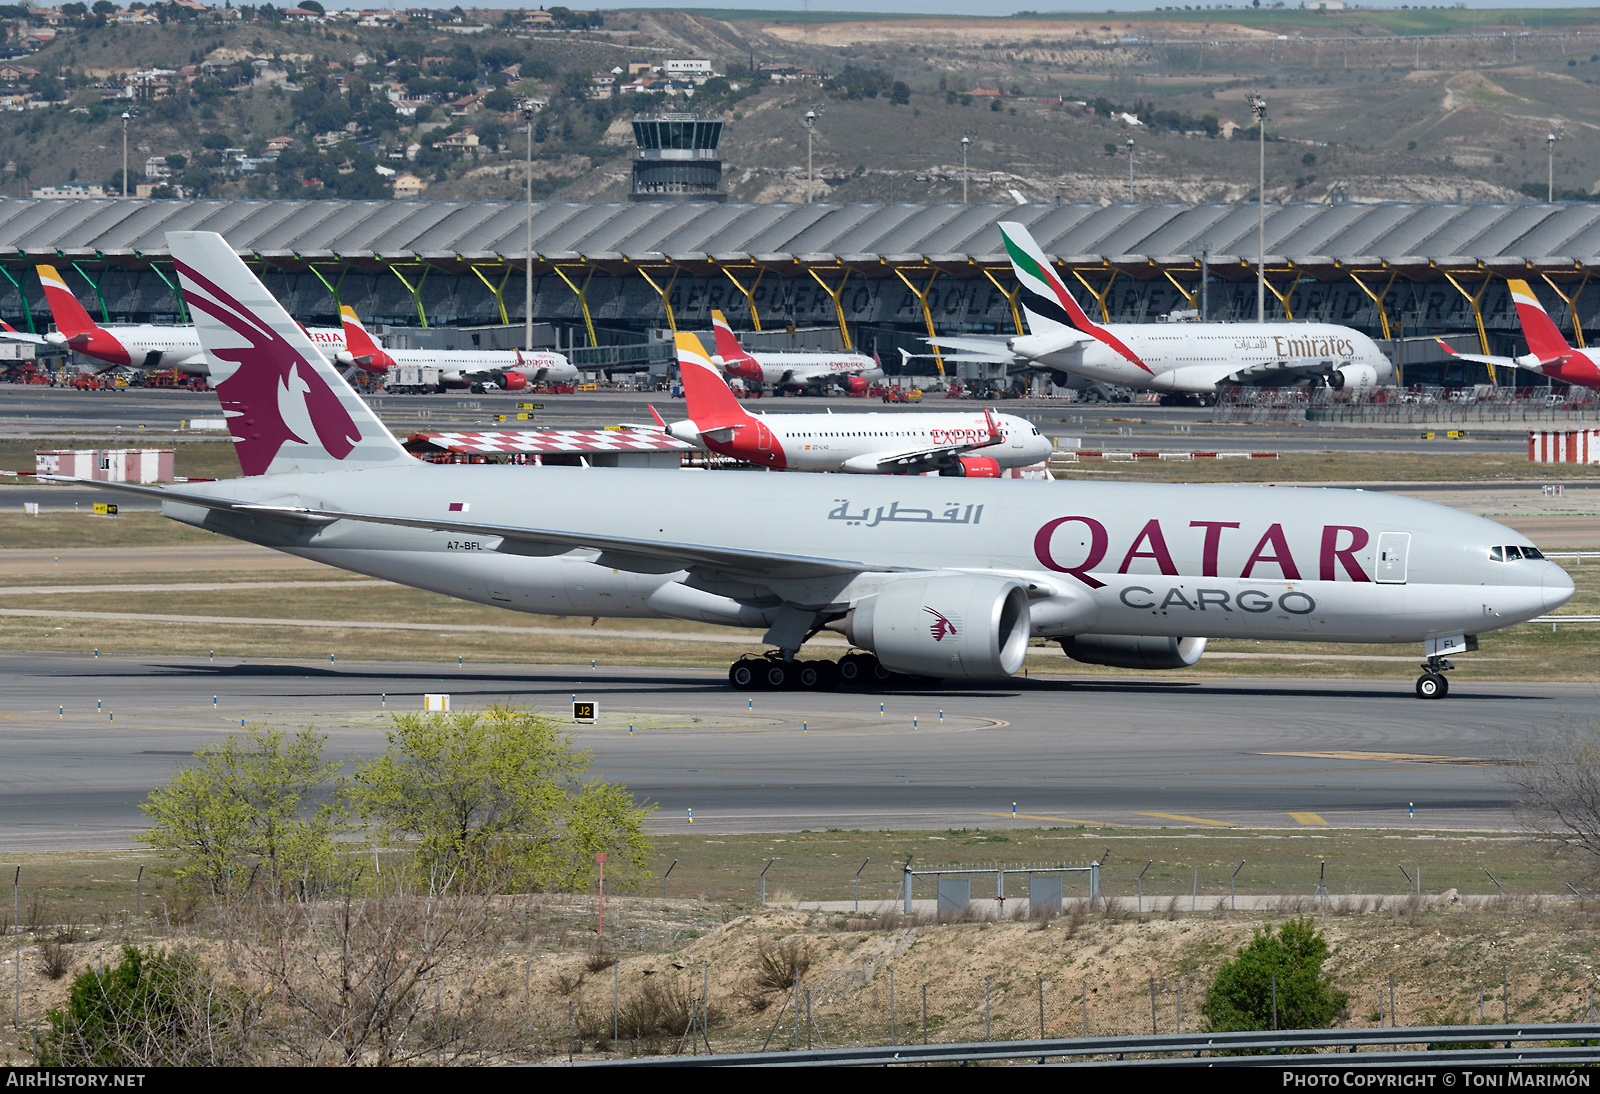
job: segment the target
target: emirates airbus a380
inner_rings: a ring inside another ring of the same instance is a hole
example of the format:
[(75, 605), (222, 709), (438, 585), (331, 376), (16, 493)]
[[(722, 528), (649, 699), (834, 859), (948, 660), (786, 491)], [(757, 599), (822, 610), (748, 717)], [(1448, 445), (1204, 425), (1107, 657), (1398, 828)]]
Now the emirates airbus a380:
[(1393, 365), (1370, 337), (1348, 327), (1322, 323), (1094, 324), (1079, 306), (1040, 247), (1020, 223), (1002, 222), (998, 226), (1021, 290), (1020, 301), (1030, 333), (1000, 341), (956, 336), (930, 339), (938, 345), (981, 356), (986, 353), (1004, 360), (1002, 348), (1032, 366), (1115, 385), (1173, 393), (1212, 394), (1229, 385), (1282, 385), (1322, 382), (1335, 389), (1368, 390), (1393, 375)]
[[(40, 476), (158, 499), (168, 518), (302, 558), (484, 604), (532, 613), (671, 618), (763, 629), (770, 657), (736, 661), (728, 673), (733, 686), (825, 688), (900, 674), (957, 681), (1004, 680), (1021, 670), (1032, 638), (1058, 643), (1066, 656), (1094, 664), (1176, 669), (1195, 664), (1210, 637), (1321, 642), (1420, 643), (1425, 659), (1416, 695), (1442, 699), (1450, 656), (1476, 648), (1476, 635), (1528, 621), (1569, 601), (1575, 583), (1518, 532), (1480, 517), (1394, 494), (1255, 486), (1011, 481), (885, 476), (707, 474), (682, 470), (436, 465), (415, 458), (362, 401), (218, 234), (175, 231), (167, 239), (214, 370), (214, 385), (244, 470), (238, 479), (160, 487)], [(823, 629), (844, 633), (857, 650), (836, 661), (797, 655)]]
[(657, 422), (673, 436), (759, 467), (800, 471), (825, 471), (864, 474), (914, 474), (932, 472), (951, 477), (996, 478), (1002, 469), (1036, 465), (1048, 459), (1053, 446), (1030, 421), (989, 411), (752, 415), (740, 404), (693, 334), (678, 334), (675, 341), (689, 419), (666, 425), (657, 415)]
[[(56, 330), (44, 337), (50, 344), (63, 346), (113, 368), (129, 366), (144, 369), (171, 369), (189, 374), (205, 376), (211, 370), (194, 326), (99, 325), (90, 317), (53, 266), (40, 265), (36, 268)], [(305, 331), (310, 340), (331, 356), (343, 349), (343, 331), (332, 328), (310, 328)]]

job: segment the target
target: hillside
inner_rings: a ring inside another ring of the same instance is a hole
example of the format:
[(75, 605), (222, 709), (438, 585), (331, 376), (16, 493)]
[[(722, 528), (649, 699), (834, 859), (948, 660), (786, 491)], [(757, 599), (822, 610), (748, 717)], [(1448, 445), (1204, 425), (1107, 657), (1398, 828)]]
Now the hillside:
[[(414, 173), (426, 199), (490, 200), (522, 197), (526, 145), (517, 99), (546, 102), (534, 125), (535, 196), (547, 199), (617, 199), (627, 194), (632, 114), (664, 105), (656, 95), (593, 96), (592, 74), (673, 57), (707, 57), (727, 79), (701, 87), (696, 105), (730, 120), (723, 147), (729, 195), (745, 201), (805, 200), (805, 110), (816, 110), (814, 198), (838, 201), (960, 201), (966, 135), (970, 200), (1122, 201), (1128, 198), (1129, 137), (1137, 201), (1236, 201), (1254, 197), (1258, 156), (1245, 92), (1258, 89), (1268, 100), (1267, 193), (1274, 200), (1524, 200), (1523, 186), (1544, 196), (1546, 134), (1556, 128), (1555, 189), (1585, 197), (1600, 184), (1600, 12), (1451, 11), (1312, 13), (1287, 9), (1000, 19), (959, 19), (606, 12), (602, 28), (531, 31), (503, 12), (468, 13), (461, 26), (273, 22), (246, 8), (234, 22), (215, 11), (146, 25), (62, 25), (51, 42), (0, 70), (21, 109), (0, 113), (0, 191), (83, 182), (121, 190), (122, 112), (127, 109), (130, 181), (206, 197), (388, 197), (396, 175)], [(766, 65), (816, 70), (818, 81), (767, 82)], [(27, 19), (8, 19), (11, 43), (28, 33)]]

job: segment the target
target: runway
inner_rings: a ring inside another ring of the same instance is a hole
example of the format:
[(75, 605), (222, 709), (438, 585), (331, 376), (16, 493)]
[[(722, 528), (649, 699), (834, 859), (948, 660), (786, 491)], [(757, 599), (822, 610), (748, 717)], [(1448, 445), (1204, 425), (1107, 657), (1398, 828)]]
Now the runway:
[(0, 658), (0, 852), (124, 847), (143, 822), (137, 804), (201, 746), (255, 721), (292, 729), (311, 724), (328, 734), (330, 754), (351, 761), (381, 751), (386, 712), (419, 709), (423, 692), (448, 692), (456, 709), (507, 699), (565, 716), (573, 696), (601, 703), (602, 725), (574, 728), (578, 744), (593, 751), (595, 775), (627, 783), (639, 798), (657, 803), (656, 828), (693, 830), (706, 832), (1085, 825), (1219, 829), (1235, 825), (1272, 827), (1499, 828), (1511, 822), (1500, 765), (1522, 747), (1600, 715), (1600, 685), (1460, 683), (1442, 703), (1413, 699), (1408, 680), (1389, 683), (1237, 680), (1035, 678), (992, 689), (949, 688), (872, 694), (733, 693), (718, 673), (681, 669), (471, 667), (418, 664), (263, 663), (18, 654)]

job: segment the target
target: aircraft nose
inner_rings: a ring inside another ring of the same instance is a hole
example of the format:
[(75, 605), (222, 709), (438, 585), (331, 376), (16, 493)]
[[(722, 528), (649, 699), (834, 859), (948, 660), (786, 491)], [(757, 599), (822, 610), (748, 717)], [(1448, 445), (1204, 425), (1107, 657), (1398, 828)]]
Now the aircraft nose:
[(1561, 567), (1554, 563), (1548, 563), (1543, 582), (1543, 598), (1544, 608), (1547, 612), (1566, 604), (1575, 593), (1575, 585), (1570, 575)]

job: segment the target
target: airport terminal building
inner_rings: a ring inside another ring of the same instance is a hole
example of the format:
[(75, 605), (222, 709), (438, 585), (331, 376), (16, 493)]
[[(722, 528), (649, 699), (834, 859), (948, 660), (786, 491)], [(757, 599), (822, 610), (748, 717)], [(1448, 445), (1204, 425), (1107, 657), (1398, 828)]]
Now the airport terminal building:
[[(1092, 317), (1142, 323), (1201, 307), (1211, 321), (1251, 320), (1256, 314), (1257, 208), (1253, 205), (764, 204), (624, 201), (533, 204), (533, 319), (562, 347), (645, 343), (653, 330), (707, 330), (715, 307), (744, 330), (824, 329), (834, 342), (880, 352), (892, 367), (898, 346), (925, 355), (927, 333), (1016, 333), (1022, 322), (996, 222), (1015, 219), (1029, 228)], [(107, 322), (187, 320), (163, 233), (183, 229), (220, 231), (297, 317), (307, 324), (335, 324), (341, 303), (372, 324), (414, 329), (515, 326), (503, 336), (519, 342), (524, 315), (528, 207), (522, 203), (57, 199), (0, 200), (0, 314), (22, 330), (45, 331), (49, 321), (34, 264), (54, 263), (92, 314)], [(1600, 320), (1600, 293), (1584, 292), (1600, 260), (1600, 204), (1440, 204), (1297, 204), (1268, 206), (1265, 222), (1267, 316), (1344, 323), (1383, 340), (1451, 333), (1475, 335), (1485, 353), (1522, 350), (1506, 280), (1527, 279), (1578, 346)], [(1458, 364), (1434, 364), (1433, 382), (1471, 381)], [(1434, 355), (1421, 340), (1400, 351), (1419, 369)]]

